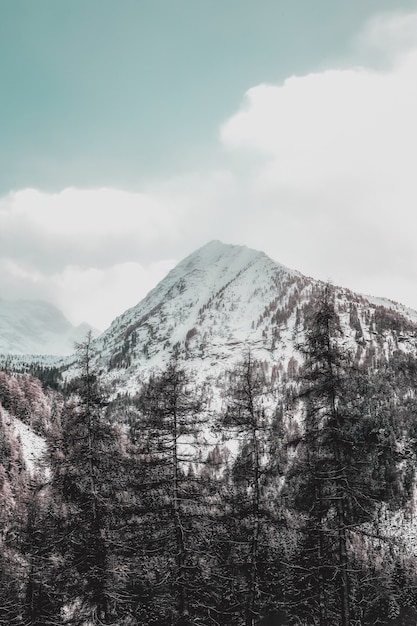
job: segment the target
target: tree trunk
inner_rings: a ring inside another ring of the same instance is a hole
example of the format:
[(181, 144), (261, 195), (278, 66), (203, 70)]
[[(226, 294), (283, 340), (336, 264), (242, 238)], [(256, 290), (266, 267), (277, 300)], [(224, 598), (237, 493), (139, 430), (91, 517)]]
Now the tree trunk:
[(186, 576), (186, 549), (184, 539), (184, 532), (181, 515), (179, 500), (179, 473), (180, 469), (178, 455), (178, 441), (179, 429), (177, 413), (174, 407), (173, 416), (173, 433), (174, 437), (173, 448), (173, 468), (174, 472), (173, 481), (173, 503), (176, 533), (177, 561), (177, 577), (178, 593), (180, 624), (187, 624), (189, 617), (189, 603)]

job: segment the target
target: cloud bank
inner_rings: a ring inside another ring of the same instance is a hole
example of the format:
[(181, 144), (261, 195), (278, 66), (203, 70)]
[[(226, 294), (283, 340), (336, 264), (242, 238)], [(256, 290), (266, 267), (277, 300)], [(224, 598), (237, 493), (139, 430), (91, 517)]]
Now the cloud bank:
[(61, 308), (74, 324), (86, 320), (102, 329), (127, 308), (134, 305), (186, 254), (192, 252), (194, 247), (205, 243), (207, 236), (215, 237), (219, 216), (216, 207), (221, 207), (221, 197), (228, 197), (227, 188), (234, 183), (230, 174), (215, 171), (204, 176), (190, 175), (176, 180), (163, 182), (142, 193), (133, 193), (112, 189), (82, 190), (69, 188), (55, 194), (29, 189), (13, 192), (0, 199), (0, 292), (10, 298), (35, 297), (48, 299)]
[[(31, 189), (12, 192), (0, 200), (0, 290), (11, 297), (46, 297), (62, 308), (74, 323), (85, 320), (103, 328), (119, 313), (138, 302), (179, 259), (213, 238), (260, 248), (280, 262), (312, 275), (367, 293), (389, 296), (417, 309), (417, 248), (415, 241), (417, 194), (415, 167), (417, 160), (417, 13), (378, 16), (356, 37), (351, 61), (303, 76), (292, 76), (280, 85), (263, 84), (252, 87), (244, 96), (241, 108), (220, 127), (220, 142), (228, 165), (224, 170), (190, 173), (176, 179), (154, 182), (137, 194), (113, 189), (83, 190), (69, 188), (55, 195)], [(361, 55), (373, 63), (357, 63)]]
[[(268, 232), (276, 230), (265, 246), (272, 250), (274, 236), (291, 263), (301, 265), (301, 269), (322, 277), (330, 276), (355, 288), (401, 298), (417, 307), (417, 298), (410, 302), (409, 291), (417, 278), (417, 249), (414, 238), (416, 222), (417, 190), (415, 171), (417, 159), (417, 82), (417, 14), (407, 15), (381, 16), (372, 21), (358, 40), (362, 49), (384, 50), (386, 57), (378, 70), (365, 67), (334, 68), (300, 77), (290, 77), (281, 85), (258, 85), (246, 93), (241, 109), (222, 126), (221, 139), (225, 147), (237, 155), (243, 152), (259, 155), (259, 166), (250, 179), (252, 193), (259, 198), (258, 240), (265, 224), (269, 224)], [(290, 245), (285, 242), (287, 233), (291, 233)], [(296, 248), (292, 254), (288, 246)]]

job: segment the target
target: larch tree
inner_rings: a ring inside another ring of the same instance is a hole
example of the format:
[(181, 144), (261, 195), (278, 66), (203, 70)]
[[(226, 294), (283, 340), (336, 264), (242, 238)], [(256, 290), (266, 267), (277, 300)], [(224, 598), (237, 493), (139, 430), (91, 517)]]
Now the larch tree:
[(67, 609), (75, 624), (87, 617), (95, 623), (110, 623), (117, 614), (117, 603), (114, 597), (113, 537), (119, 493), (122, 489), (121, 482), (122, 449), (119, 431), (105, 419), (106, 396), (101, 386), (100, 379), (94, 366), (92, 337), (90, 332), (85, 341), (77, 346), (80, 375), (73, 385), (75, 391), (64, 407), (61, 419), (61, 433), (51, 444), (52, 486), (55, 491), (56, 501), (60, 503), (61, 515), (58, 524), (62, 532), (59, 542), (63, 564), (63, 574), (61, 578), (67, 598)]
[[(255, 362), (249, 351), (230, 375), (231, 379), (226, 393), (227, 401), (226, 410), (218, 421), (218, 428), (237, 450), (235, 458), (225, 476), (227, 483), (223, 524), (227, 530), (225, 541), (229, 546), (222, 567), (222, 574), (229, 583), (229, 600), (224, 608), (226, 619), (244, 620), (245, 626), (259, 624), (267, 611), (277, 605), (279, 593), (277, 583), (277, 572), (280, 526), (279, 495), (273, 477), (279, 462), (280, 451), (276, 440), (271, 440), (274, 429), (267, 407), (266, 397), (270, 391), (260, 364)], [(271, 454), (271, 445), (275, 448)]]
[(8, 418), (2, 407), (2, 400), (0, 400), (0, 626), (6, 625), (11, 626), (20, 623), (25, 599), (25, 581), (28, 569), (22, 544), (27, 515), (26, 507), (28, 492), (29, 475), (25, 464), (21, 442), (15, 434)]
[(139, 415), (137, 422), (134, 426), (136, 445), (135, 453), (138, 476), (136, 483), (139, 501), (137, 534), (140, 545), (137, 555), (140, 598), (138, 602), (137, 613), (143, 613), (142, 620), (147, 616), (148, 623), (170, 620), (179, 625), (191, 624), (196, 608), (195, 597), (198, 584), (198, 559), (196, 545), (197, 521), (201, 515), (201, 504), (198, 485), (199, 479), (192, 465), (198, 460), (194, 447), (202, 431), (201, 402), (188, 375), (179, 362), (177, 357), (173, 357), (164, 371), (149, 380), (135, 400)]

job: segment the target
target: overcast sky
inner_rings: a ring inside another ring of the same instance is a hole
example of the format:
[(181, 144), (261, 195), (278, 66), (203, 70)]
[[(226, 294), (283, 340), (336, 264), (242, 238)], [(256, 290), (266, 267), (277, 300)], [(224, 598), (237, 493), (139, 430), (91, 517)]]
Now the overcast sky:
[(360, 292), (388, 297), (417, 309), (417, 0), (226, 0), (2, 0), (0, 8), (0, 298), (44, 298), (59, 306), (72, 323), (89, 322), (102, 330), (128, 307), (137, 303), (178, 261), (213, 238), (262, 250), (277, 261), (316, 278), (327, 279)]

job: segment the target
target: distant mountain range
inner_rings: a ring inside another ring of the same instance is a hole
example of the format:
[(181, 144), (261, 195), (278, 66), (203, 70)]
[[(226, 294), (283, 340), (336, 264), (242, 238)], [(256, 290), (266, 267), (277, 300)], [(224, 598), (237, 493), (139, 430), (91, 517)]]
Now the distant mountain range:
[(99, 334), (89, 325), (84, 323), (76, 327), (69, 322), (58, 308), (45, 301), (39, 300), (10, 300), (0, 299), (0, 354), (6, 354), (23, 355), (27, 354), (40, 355), (69, 355), (74, 352), (74, 343), (83, 339), (90, 329), (95, 335)]
[[(245, 247), (212, 241), (185, 258), (140, 302), (117, 318), (94, 342), (101, 371), (115, 392), (136, 390), (139, 381), (148, 377), (149, 373), (163, 367), (176, 350), (201, 382), (211, 382), (218, 387), (226, 369), (231, 369), (249, 348), (255, 359), (263, 362), (273, 377), (283, 377), (298, 361), (296, 345), (303, 337), (309, 312), (325, 284), (273, 261), (262, 252)], [(398, 350), (417, 354), (417, 312), (386, 299), (360, 295), (341, 287), (335, 287), (336, 307), (341, 321), (345, 342), (361, 361), (383, 354), (387, 356)], [(53, 354), (60, 355), (73, 353), (73, 341), (84, 338), (89, 327), (85, 324), (75, 329), (56, 308), (44, 302), (21, 301), (13, 302), (0, 301), (0, 353), (25, 355), (25, 363), (38, 360), (37, 355)], [(57, 359), (61, 367), (63, 359)]]

